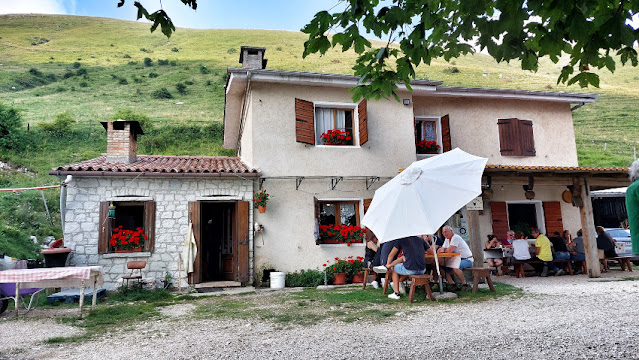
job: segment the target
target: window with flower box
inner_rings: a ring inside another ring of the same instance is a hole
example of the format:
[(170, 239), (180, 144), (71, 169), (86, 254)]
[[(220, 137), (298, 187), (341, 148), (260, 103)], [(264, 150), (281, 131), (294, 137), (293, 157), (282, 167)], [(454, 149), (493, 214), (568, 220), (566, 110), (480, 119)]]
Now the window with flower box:
[(360, 226), (360, 201), (355, 200), (335, 201), (336, 200), (324, 201), (316, 200), (316, 214), (318, 218), (319, 230), (319, 243), (329, 244), (352, 243), (361, 243), (364, 238), (364, 233)]
[[(154, 245), (155, 221), (155, 201), (104, 201), (100, 203), (100, 219), (98, 239), (98, 253), (104, 254), (114, 252), (113, 247), (109, 244), (114, 230), (121, 226), (123, 230), (133, 230), (142, 229), (143, 233), (146, 237), (142, 251), (147, 252), (153, 251)], [(115, 207), (113, 213), (114, 217), (109, 217), (109, 210), (111, 203)]]
[(445, 152), (451, 150), (450, 128), (449, 123), (449, 116), (447, 115), (442, 117), (422, 116), (418, 116), (414, 118), (416, 152), (419, 154), (435, 154)]
[(358, 104), (354, 104), (319, 102), (312, 102), (300, 99), (295, 99), (296, 125), (296, 141), (302, 143), (313, 145), (346, 145), (355, 146), (365, 144), (368, 140), (367, 115), (367, 103), (365, 99)]

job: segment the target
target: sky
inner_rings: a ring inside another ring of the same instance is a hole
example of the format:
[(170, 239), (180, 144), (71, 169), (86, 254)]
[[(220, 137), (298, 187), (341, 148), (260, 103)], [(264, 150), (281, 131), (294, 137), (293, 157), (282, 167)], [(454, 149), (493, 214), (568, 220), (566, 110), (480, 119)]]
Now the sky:
[[(168, 13), (176, 27), (204, 29), (255, 29), (299, 31), (318, 11), (330, 9), (337, 4), (337, 0), (199, 0), (196, 12), (182, 4), (181, 0), (140, 0), (150, 13), (161, 7)], [(117, 7), (118, 0), (0, 0), (0, 14), (32, 13), (57, 14), (105, 17), (136, 21), (137, 9), (133, 6), (134, 0), (127, 0), (122, 8)]]

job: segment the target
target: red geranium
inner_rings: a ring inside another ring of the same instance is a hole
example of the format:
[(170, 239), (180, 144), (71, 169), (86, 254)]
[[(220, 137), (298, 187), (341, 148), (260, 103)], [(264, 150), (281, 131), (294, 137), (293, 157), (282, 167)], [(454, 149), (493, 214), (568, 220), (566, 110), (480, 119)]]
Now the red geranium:
[(139, 227), (135, 230), (125, 230), (122, 225), (113, 230), (110, 240), (109, 244), (115, 249), (131, 250), (135, 248), (141, 247), (145, 244), (143, 243), (149, 238), (143, 233), (143, 229)]
[(342, 131), (338, 129), (332, 129), (334, 130), (329, 130), (321, 134), (320, 137), (324, 142), (324, 144), (329, 145), (341, 145), (350, 144), (352, 139), (350, 132), (346, 131)]
[(423, 140), (424, 141), (417, 142), (416, 145), (417, 153), (421, 154), (430, 153), (437, 153), (440, 148), (440, 147), (435, 141), (431, 141)]
[(320, 241), (332, 240), (342, 242), (349, 244), (353, 242), (363, 242), (365, 234), (364, 229), (360, 227), (351, 225), (319, 225), (320, 235)]

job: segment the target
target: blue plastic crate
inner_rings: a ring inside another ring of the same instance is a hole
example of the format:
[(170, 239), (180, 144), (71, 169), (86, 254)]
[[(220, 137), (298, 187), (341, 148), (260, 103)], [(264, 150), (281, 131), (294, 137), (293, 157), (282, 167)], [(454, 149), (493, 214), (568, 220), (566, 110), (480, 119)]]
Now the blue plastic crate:
[[(49, 303), (60, 302), (71, 303), (78, 302), (80, 298), (80, 288), (75, 288), (59, 292), (48, 296), (46, 301)], [(93, 295), (93, 289), (89, 288), (85, 289), (85, 293), (84, 297), (86, 302), (91, 302)], [(103, 298), (106, 294), (106, 288), (102, 288), (97, 290), (97, 298), (99, 299)]]

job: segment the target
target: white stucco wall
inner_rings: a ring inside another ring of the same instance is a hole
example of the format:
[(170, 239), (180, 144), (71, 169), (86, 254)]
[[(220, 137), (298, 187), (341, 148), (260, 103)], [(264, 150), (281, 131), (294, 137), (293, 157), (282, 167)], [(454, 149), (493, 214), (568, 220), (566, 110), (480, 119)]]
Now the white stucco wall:
[[(172, 274), (175, 286), (178, 278), (178, 254), (182, 252), (182, 248), (188, 229), (188, 202), (198, 200), (213, 195), (225, 195), (227, 200), (235, 200), (252, 201), (253, 181), (236, 178), (223, 179), (217, 178), (198, 178), (194, 179), (174, 178), (92, 178), (75, 176), (68, 187), (66, 219), (64, 235), (65, 245), (73, 250), (70, 257), (70, 265), (75, 266), (101, 265), (104, 270), (105, 288), (114, 289), (119, 279), (127, 272), (126, 265), (127, 261), (139, 259), (147, 261), (147, 267), (142, 271), (144, 278), (155, 278), (162, 281), (167, 271)], [(152, 253), (107, 254), (98, 254), (99, 205), (101, 201), (115, 201), (132, 200), (131, 195), (139, 196), (141, 200), (152, 200), (156, 202), (155, 245)], [(252, 249), (252, 231), (249, 231), (249, 249)], [(252, 206), (249, 211), (249, 228), (252, 223)], [(184, 267), (181, 275), (185, 278)], [(187, 281), (181, 281), (184, 287)], [(217, 199), (211, 196), (212, 201)], [(253, 255), (250, 250), (249, 257)]]
[[(442, 97), (414, 97), (415, 116), (441, 116), (449, 114), (450, 118), (451, 139), (452, 147), (458, 147), (467, 152), (480, 156), (488, 158), (488, 164), (550, 166), (578, 166), (578, 162), (574, 131), (570, 104), (566, 103), (514, 100), (502, 99), (504, 100)], [(527, 157), (507, 156), (501, 156), (500, 149), (499, 131), (497, 121), (505, 118), (516, 118), (532, 121), (536, 155)]]

